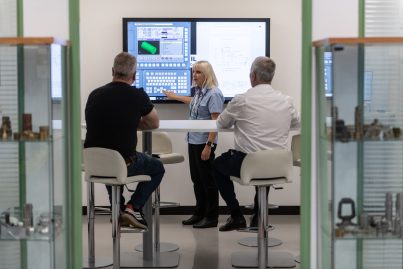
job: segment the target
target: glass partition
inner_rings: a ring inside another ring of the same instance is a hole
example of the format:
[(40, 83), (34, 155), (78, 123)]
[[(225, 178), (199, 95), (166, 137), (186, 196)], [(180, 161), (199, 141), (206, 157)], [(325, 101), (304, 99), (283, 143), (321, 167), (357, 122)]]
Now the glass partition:
[(329, 260), (332, 268), (348, 269), (353, 268), (402, 268), (403, 190), (403, 81), (401, 76), (403, 67), (403, 38), (331, 38), (314, 42), (315, 47), (317, 83), (316, 88), (316, 104), (318, 108), (317, 123), (320, 140), (318, 144), (318, 157), (315, 163), (319, 171), (318, 194), (319, 199), (318, 224), (320, 228), (318, 236), (319, 254), (324, 258), (319, 268), (329, 268)]
[[(63, 94), (66, 90), (66, 41), (57, 41), (52, 38), (0, 38), (0, 112), (1, 116), (0, 129), (0, 217), (0, 268), (43, 269), (66, 268), (66, 230), (67, 220), (66, 186), (65, 133), (63, 121)], [(57, 99), (53, 96), (57, 90)]]

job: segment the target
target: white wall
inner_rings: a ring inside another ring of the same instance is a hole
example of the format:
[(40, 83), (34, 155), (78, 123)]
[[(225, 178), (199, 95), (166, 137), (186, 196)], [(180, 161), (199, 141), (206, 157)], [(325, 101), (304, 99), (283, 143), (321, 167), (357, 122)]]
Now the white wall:
[(24, 24), (23, 22), (24, 32), (24, 36), (29, 37), (55, 37), (69, 40), (69, 25), (68, 21), (69, 17), (68, 0), (24, 0), (23, 3)]
[[(301, 17), (301, 1), (289, 0), (251, 0), (247, 2), (230, 0), (212, 1), (214, 0), (196, 1), (169, 0), (144, 1), (139, 5), (135, 5), (139, 2), (128, 0), (114, 1), (104, 0), (88, 0), (80, 1), (81, 19), (80, 29), (81, 51), (81, 80), (82, 102), (82, 118), (86, 101), (89, 94), (93, 89), (111, 81), (111, 67), (114, 56), (122, 50), (122, 17), (256, 17), (271, 18), (271, 55), (277, 63), (277, 71), (273, 82), (273, 86), (294, 98), (297, 108), (300, 108)], [(162, 184), (161, 194), (162, 200), (170, 200), (179, 202), (183, 205), (194, 205), (194, 196), (187, 163), (187, 150), (184, 133), (171, 134), (175, 151), (182, 153), (186, 158), (185, 163), (167, 166), (167, 172)], [(273, 192), (271, 201), (282, 205), (299, 205), (299, 168), (295, 173), (294, 183), (286, 185), (284, 190)], [(156, 106), (161, 119), (186, 119), (188, 114), (187, 106), (180, 104), (162, 104)], [(233, 147), (232, 134), (219, 134), (219, 146), (217, 150), (217, 155), (231, 147)], [(248, 204), (252, 201), (254, 191), (248, 188), (236, 186), (241, 204)], [(96, 193), (98, 196), (97, 205), (107, 204), (104, 186), (99, 186)], [(84, 196), (83, 201), (87, 201)]]
[[(271, 55), (277, 63), (277, 70), (273, 86), (294, 98), (296, 106), (300, 109), (301, 11), (301, 1), (287, 0), (251, 0), (244, 6), (244, 2), (224, 0), (219, 2), (210, 0), (199, 2), (176, 0), (159, 0), (152, 2), (145, 2), (140, 6), (136, 6), (134, 1), (126, 0), (120, 1), (118, 6), (115, 1), (99, 0), (80, 1), (81, 75), (82, 107), (82, 115), (88, 95), (92, 89), (110, 81), (112, 60), (115, 55), (122, 50), (122, 32), (121, 17), (267, 17), (271, 18)], [(68, 0), (25, 0), (24, 5), (24, 36), (53, 36), (68, 39)], [(162, 184), (162, 195), (165, 199), (177, 201), (184, 205), (193, 205), (194, 201), (186, 159), (184, 164), (168, 166), (166, 176)], [(272, 201), (281, 205), (299, 205), (299, 171), (296, 170), (294, 183), (286, 186), (284, 190), (273, 193)], [(156, 105), (162, 119), (185, 119), (188, 114), (187, 106), (179, 104), (172, 105)], [(171, 134), (176, 151), (186, 155), (186, 145), (183, 134)], [(232, 147), (232, 134), (220, 134), (220, 140), (217, 155)], [(246, 188), (237, 187), (241, 204), (251, 203), (253, 191)], [(97, 204), (107, 204), (106, 197), (103, 186), (99, 186)], [(84, 187), (84, 204), (86, 187)], [(176, 186), (181, 186), (180, 192)]]
[(327, 0), (312, 0), (312, 22), (313, 20), (312, 32), (313, 40), (323, 39), (329, 37), (358, 37), (358, 0), (341, 0), (337, 1)]

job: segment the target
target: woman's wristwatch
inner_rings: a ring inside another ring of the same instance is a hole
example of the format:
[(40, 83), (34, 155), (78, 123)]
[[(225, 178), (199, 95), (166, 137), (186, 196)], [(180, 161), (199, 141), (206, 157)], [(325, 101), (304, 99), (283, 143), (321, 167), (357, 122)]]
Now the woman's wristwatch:
[(208, 142), (207, 140), (206, 145), (212, 148), (216, 147), (215, 146), (213, 142), (209, 141)]

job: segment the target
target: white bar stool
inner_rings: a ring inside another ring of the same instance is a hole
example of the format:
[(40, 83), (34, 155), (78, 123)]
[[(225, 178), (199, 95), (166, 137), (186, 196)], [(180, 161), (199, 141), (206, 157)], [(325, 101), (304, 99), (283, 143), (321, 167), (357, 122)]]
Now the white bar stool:
[[(120, 191), (122, 186), (130, 183), (147, 181), (151, 180), (150, 176), (142, 175), (127, 177), (127, 166), (123, 158), (119, 152), (110, 149), (93, 147), (95, 148), (85, 148), (83, 152), (85, 172), (85, 178), (88, 183), (88, 228), (89, 236), (88, 240), (89, 250), (89, 268), (96, 268), (94, 230), (94, 218), (95, 214), (94, 205), (94, 187), (93, 183), (100, 183), (112, 186), (112, 227), (113, 249), (113, 269), (117, 269), (120, 268), (120, 221), (119, 217), (120, 213)], [(130, 229), (132, 230), (129, 232), (144, 232), (145, 230)]]
[[(160, 159), (160, 160), (164, 165), (169, 164), (173, 164), (180, 163), (184, 161), (184, 156), (178, 153), (174, 153), (171, 140), (166, 132), (152, 132), (152, 155)], [(160, 187), (158, 186), (154, 192), (154, 201), (153, 206), (154, 210), (154, 248), (156, 252), (170, 252), (178, 250), (180, 248), (177, 244), (166, 242), (160, 242), (160, 208), (176, 207), (180, 205), (179, 203), (171, 202), (160, 202)], [(137, 150), (141, 151), (142, 140), (141, 137), (142, 137), (141, 133), (137, 133), (138, 140), (137, 144), (138, 146)], [(140, 244), (135, 247), (135, 250), (142, 252), (143, 250), (143, 244)]]
[[(113, 260), (112, 257), (99, 257), (95, 258), (95, 233), (94, 229), (95, 215), (95, 200), (94, 187), (94, 183), (87, 181), (87, 214), (88, 248), (88, 257), (83, 257), (82, 266), (85, 269), (90, 268), (90, 269), (107, 267), (113, 264)], [(85, 173), (84, 158), (83, 154), (84, 144), (84, 140), (82, 140), (82, 158), (81, 171)], [(107, 209), (108, 213), (111, 211)]]
[(267, 250), (268, 240), (268, 219), (267, 208), (266, 189), (271, 186), (291, 182), (290, 175), (292, 164), (292, 155), (290, 151), (286, 150), (266, 150), (247, 154), (242, 164), (240, 174), (240, 178), (235, 177), (231, 177), (231, 180), (235, 181), (242, 185), (258, 187), (258, 203), (259, 207), (258, 218), (258, 253), (254, 252), (236, 252), (232, 254), (231, 259), (233, 267), (248, 268), (258, 268), (262, 269), (267, 267), (272, 268), (291, 268), (296, 266), (293, 256), (287, 252), (273, 252)]

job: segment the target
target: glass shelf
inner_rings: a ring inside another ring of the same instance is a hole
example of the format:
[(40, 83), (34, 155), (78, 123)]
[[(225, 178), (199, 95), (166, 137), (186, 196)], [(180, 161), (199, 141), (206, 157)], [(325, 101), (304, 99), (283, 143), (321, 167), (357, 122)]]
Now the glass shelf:
[(355, 232), (346, 232), (344, 235), (340, 236), (335, 236), (335, 240), (348, 240), (365, 239), (375, 240), (396, 239), (402, 239), (402, 237), (403, 236), (390, 233), (391, 232), (385, 233), (379, 232), (377, 233), (375, 229), (368, 232), (359, 231)]
[(346, 142), (343, 142), (339, 140), (335, 140), (335, 143), (347, 144), (348, 143), (365, 142), (383, 142), (387, 143), (394, 142), (402, 142), (403, 140), (402, 138), (396, 139), (382, 139), (384, 140), (376, 139), (370, 139), (364, 138), (366, 139), (359, 140), (351, 139)]
[(11, 241), (19, 240), (36, 241), (49, 241), (53, 239), (52, 233), (48, 231), (48, 232), (45, 233), (37, 231), (36, 231), (34, 227), (34, 231), (27, 229), (29, 228), (14, 226), (10, 227), (8, 226), (2, 225), (0, 231), (0, 240)]
[(51, 138), (47, 139), (41, 140), (33, 140), (35, 139), (29, 140), (30, 139), (26, 140), (22, 139), (17, 140), (11, 139), (6, 140), (4, 139), (0, 139), (0, 143), (17, 143), (21, 142), (26, 143), (52, 143), (53, 141), (53, 139)]

